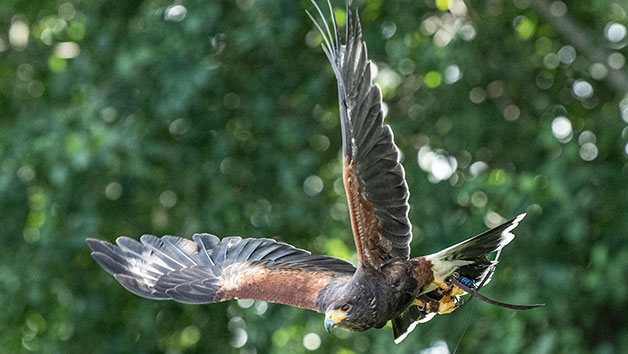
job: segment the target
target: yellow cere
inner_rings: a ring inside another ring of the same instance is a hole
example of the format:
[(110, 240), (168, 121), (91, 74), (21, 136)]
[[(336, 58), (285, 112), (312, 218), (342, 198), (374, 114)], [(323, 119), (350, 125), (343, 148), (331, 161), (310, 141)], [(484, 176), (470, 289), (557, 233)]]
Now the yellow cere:
[(338, 323), (343, 320), (347, 317), (347, 313), (342, 311), (339, 309), (335, 309), (327, 314), (327, 318), (334, 321), (334, 323)]

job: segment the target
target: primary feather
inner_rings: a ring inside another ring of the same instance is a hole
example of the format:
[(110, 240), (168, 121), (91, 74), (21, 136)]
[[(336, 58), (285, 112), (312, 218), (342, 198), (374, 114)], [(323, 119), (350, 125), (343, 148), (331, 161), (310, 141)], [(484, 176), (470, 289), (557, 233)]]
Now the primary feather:
[(347, 10), (345, 43), (340, 42), (339, 31), (330, 3), (328, 2), (333, 21), (333, 35), (321, 10), (316, 3), (312, 1), (323, 22), (322, 28), (308, 11), (308, 14), (323, 37), (322, 47), (330, 62), (337, 81), (344, 161), (344, 180), (350, 211), (354, 236), (360, 261), (377, 268), (384, 262), (394, 257), (408, 259), (410, 252), (409, 244), (412, 238), (411, 225), (408, 216), (409, 207), (408, 200), (409, 194), (405, 179), (405, 172), (399, 161), (399, 152), (394, 142), (392, 131), (389, 126), (383, 124), (382, 99), (381, 89), (372, 83), (370, 64), (367, 55), (366, 45), (363, 41), (359, 17), (352, 18), (351, 11)]
[[(87, 243), (92, 250), (92, 257), (125, 288), (136, 295), (152, 299), (172, 299), (179, 302), (195, 304), (224, 301), (233, 298), (247, 298), (284, 303), (320, 311), (315, 301), (319, 291), (331, 282), (350, 277), (355, 271), (354, 265), (332, 257), (313, 255), (309, 252), (275, 240), (234, 237), (219, 238), (209, 234), (195, 234), (192, 240), (171, 236), (156, 237), (151, 235), (141, 236), (140, 242), (126, 237), (118, 237), (117, 246), (102, 240), (88, 239)], [(285, 280), (284, 287), (276, 287), (278, 278)]]

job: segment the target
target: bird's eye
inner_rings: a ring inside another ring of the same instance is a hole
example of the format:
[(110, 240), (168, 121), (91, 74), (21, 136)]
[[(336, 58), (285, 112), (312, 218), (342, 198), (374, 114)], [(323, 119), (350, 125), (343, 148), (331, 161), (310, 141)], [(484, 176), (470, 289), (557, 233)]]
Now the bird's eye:
[(350, 305), (349, 304), (344, 304), (341, 308), (340, 307), (341, 311), (345, 312), (349, 311), (350, 307)]

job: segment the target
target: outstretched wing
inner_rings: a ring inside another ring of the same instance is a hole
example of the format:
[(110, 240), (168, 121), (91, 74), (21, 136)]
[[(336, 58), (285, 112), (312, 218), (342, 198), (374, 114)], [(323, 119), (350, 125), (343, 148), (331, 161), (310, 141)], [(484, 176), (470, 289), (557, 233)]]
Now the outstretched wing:
[(323, 312), (326, 304), (318, 304), (319, 297), (336, 286), (340, 286), (350, 279), (355, 270), (354, 265), (332, 257), (312, 255), (307, 251), (269, 239), (243, 239), (239, 237), (227, 237), (221, 240), (216, 236), (208, 234), (195, 234), (193, 240), (172, 236), (157, 237), (150, 235), (141, 236), (140, 242), (127, 237), (120, 237), (116, 240), (117, 246), (102, 240), (88, 239), (87, 243), (92, 250), (92, 257), (126, 289), (137, 295), (152, 299), (172, 299), (179, 302), (194, 304), (219, 302), (231, 299), (252, 299), (280, 303)]
[(409, 210), (408, 199), (409, 194), (405, 179), (404, 169), (399, 162), (399, 152), (394, 143), (392, 131), (388, 125), (383, 125), (382, 102), (381, 89), (371, 83), (370, 60), (368, 62), (366, 44), (362, 41), (360, 23), (357, 14), (353, 23), (349, 9), (347, 8), (347, 19), (346, 38), (343, 45), (340, 41), (337, 26), (331, 5), (328, 1), (333, 20), (333, 36), (320, 8), (312, 1), (323, 20), (324, 31), (316, 20), (308, 13), (323, 37), (323, 49), (332, 65), (337, 80), (342, 133), (344, 164), (343, 178), (349, 206), (354, 237), (360, 262), (368, 264), (378, 269), (381, 264), (392, 257), (408, 258), (410, 252), (411, 226), (407, 215)]

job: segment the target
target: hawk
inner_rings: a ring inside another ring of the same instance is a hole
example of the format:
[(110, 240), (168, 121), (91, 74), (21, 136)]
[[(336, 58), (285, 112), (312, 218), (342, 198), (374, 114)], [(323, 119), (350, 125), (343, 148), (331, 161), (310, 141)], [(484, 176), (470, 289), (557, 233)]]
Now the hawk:
[(318, 5), (312, 1), (322, 20), (322, 26), (307, 12), (323, 38), (322, 48), (330, 62), (337, 81), (342, 140), (343, 178), (358, 258), (358, 266), (329, 256), (316, 255), (288, 244), (265, 238), (218, 237), (207, 233), (193, 235), (191, 239), (169, 236), (157, 237), (145, 234), (137, 241), (127, 237), (118, 237), (115, 245), (98, 239), (87, 239), (93, 259), (125, 288), (136, 295), (151, 299), (169, 299), (188, 304), (214, 303), (234, 299), (253, 299), (289, 305), (325, 313), (324, 326), (329, 332), (334, 325), (354, 331), (380, 328), (391, 320), (395, 342), (399, 342), (420, 322), (425, 322), (437, 314), (450, 313), (464, 304), (460, 296), (467, 293), (496, 304), (516, 308), (533, 307), (503, 304), (486, 298), (476, 292), (490, 279), (497, 261), (487, 259), (489, 253), (501, 251), (514, 237), (512, 231), (526, 214), (520, 215), (495, 228), (436, 253), (410, 259), (411, 224), (408, 218), (408, 189), (391, 128), (383, 123), (381, 89), (371, 83), (371, 71), (358, 15), (353, 19), (350, 10), (346, 11), (346, 35), (342, 43), (332, 6), (328, 3), (332, 16), (332, 30)]

